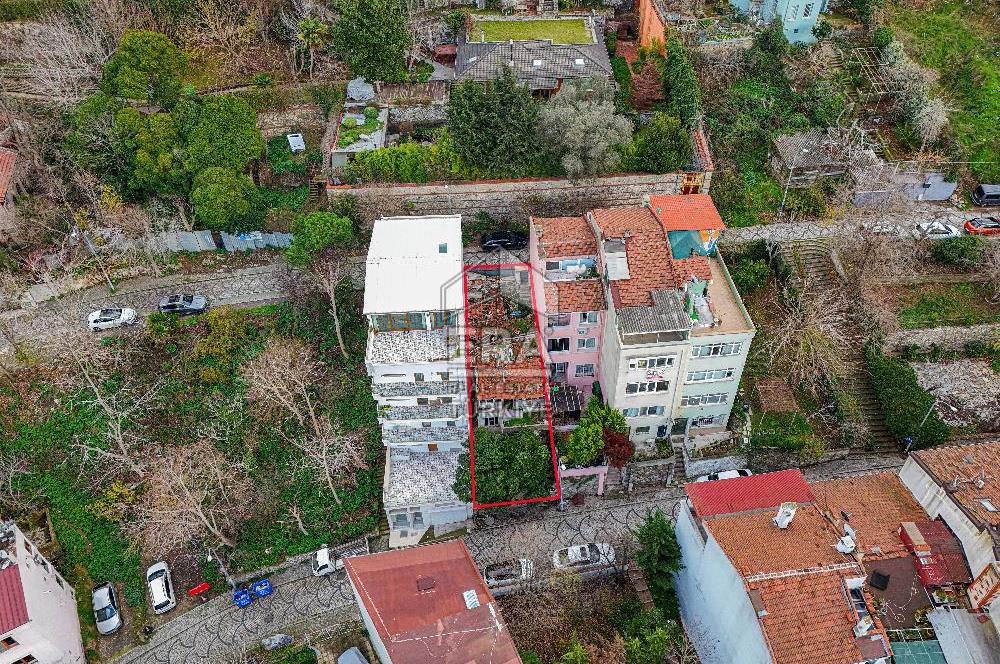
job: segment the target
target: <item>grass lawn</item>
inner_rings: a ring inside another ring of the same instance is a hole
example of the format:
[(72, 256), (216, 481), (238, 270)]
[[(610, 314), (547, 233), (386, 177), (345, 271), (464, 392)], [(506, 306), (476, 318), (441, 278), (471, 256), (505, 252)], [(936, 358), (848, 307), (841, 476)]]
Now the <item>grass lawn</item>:
[(592, 44), (593, 39), (584, 19), (507, 20), (493, 20), (475, 18), (469, 36), (469, 41), (515, 41), (551, 39), (554, 44)]
[(975, 162), (999, 162), (991, 164), (972, 164), (971, 169), (980, 179), (990, 182), (1000, 180), (1000, 63), (995, 50), (1000, 34), (1000, 24), (995, 3), (988, 0), (973, 0), (969, 2), (943, 1), (929, 7), (912, 8), (900, 3), (890, 10), (890, 21), (909, 52), (918, 62), (937, 71), (941, 75), (939, 84), (954, 110), (951, 114), (951, 121), (960, 141), (967, 150), (969, 160)]
[(990, 303), (986, 298), (989, 290), (983, 284), (969, 283), (957, 284), (926, 284), (904, 287), (897, 291), (899, 305), (897, 315), (900, 325), (905, 329), (927, 328), (949, 326), (967, 326), (985, 324), (1000, 323), (1000, 305)]

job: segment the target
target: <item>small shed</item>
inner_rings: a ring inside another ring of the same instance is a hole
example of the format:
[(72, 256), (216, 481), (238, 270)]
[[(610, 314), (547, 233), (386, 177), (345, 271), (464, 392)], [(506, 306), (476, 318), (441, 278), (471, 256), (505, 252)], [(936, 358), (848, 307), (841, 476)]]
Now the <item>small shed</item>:
[(774, 141), (770, 163), (773, 173), (780, 183), (788, 183), (788, 186), (797, 188), (811, 186), (820, 178), (844, 176), (848, 170), (846, 162), (836, 155), (841, 142), (831, 130), (811, 130), (792, 134), (779, 135)]

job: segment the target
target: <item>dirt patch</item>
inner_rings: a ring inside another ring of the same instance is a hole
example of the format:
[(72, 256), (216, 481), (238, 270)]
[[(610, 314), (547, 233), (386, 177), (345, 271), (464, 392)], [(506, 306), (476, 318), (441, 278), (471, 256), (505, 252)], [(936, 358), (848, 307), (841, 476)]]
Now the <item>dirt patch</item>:
[(998, 375), (991, 367), (989, 361), (981, 359), (966, 359), (933, 363), (912, 363), (919, 385), (937, 397), (935, 409), (943, 421), (952, 426), (975, 426), (993, 431), (1000, 429), (1000, 381)]
[(766, 412), (799, 412), (800, 408), (796, 402), (795, 395), (787, 381), (774, 377), (757, 379), (754, 384), (759, 403)]

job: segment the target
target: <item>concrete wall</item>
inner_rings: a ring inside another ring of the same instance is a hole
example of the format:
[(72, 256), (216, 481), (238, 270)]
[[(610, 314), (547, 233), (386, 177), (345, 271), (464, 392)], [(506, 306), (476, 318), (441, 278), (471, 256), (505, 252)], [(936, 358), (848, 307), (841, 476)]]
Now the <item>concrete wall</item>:
[[(495, 180), (472, 182), (442, 182), (426, 184), (382, 184), (329, 186), (326, 193), (332, 198), (346, 194), (356, 196), (361, 215), (368, 221), (382, 216), (452, 214), (460, 214), (471, 220), (477, 212), (486, 211), (499, 218), (522, 220), (530, 216), (561, 216), (584, 213), (592, 208), (641, 205), (643, 196), (680, 194), (684, 173), (660, 175), (638, 174), (587, 178), (574, 181), (567, 178), (511, 180)], [(709, 193), (711, 173), (704, 173), (700, 192)]]
[(662, 48), (666, 40), (666, 32), (665, 25), (655, 7), (655, 0), (636, 0), (636, 11), (638, 15), (638, 41), (641, 46), (648, 47), (658, 40)]
[(676, 526), (677, 539), (681, 549), (684, 566), (675, 579), (683, 618), (703, 664), (772, 664), (772, 659), (742, 579), (710, 534), (704, 540), (686, 505), (682, 503)]

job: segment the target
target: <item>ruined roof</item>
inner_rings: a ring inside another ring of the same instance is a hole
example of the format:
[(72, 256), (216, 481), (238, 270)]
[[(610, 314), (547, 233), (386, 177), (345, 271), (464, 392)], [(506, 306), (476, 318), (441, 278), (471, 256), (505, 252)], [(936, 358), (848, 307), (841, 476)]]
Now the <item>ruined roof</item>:
[(604, 294), (600, 279), (579, 279), (571, 281), (545, 281), (543, 285), (546, 304), (546, 312), (550, 314), (598, 311), (605, 310)]
[(776, 508), (787, 501), (802, 504), (814, 502), (816, 498), (799, 469), (791, 469), (776, 472), (760, 474), (746, 477), (705, 482), (690, 483), (685, 486), (685, 490), (698, 517), (702, 518)]
[(596, 239), (592, 229), (584, 216), (576, 217), (532, 217), (531, 222), (536, 230), (540, 258), (552, 258), (586, 256), (596, 255), (598, 250)]
[[(949, 445), (913, 452), (911, 455), (939, 486), (947, 488), (948, 494), (979, 527), (1000, 526), (1000, 512), (990, 512), (980, 500), (985, 499), (991, 502), (995, 507), (1000, 508), (1000, 477), (996, 474), (1000, 464), (1000, 441), (985, 441), (976, 443)], [(976, 479), (983, 479), (983, 488), (977, 488)]]
[(389, 656), (395, 664), (520, 664), (520, 659), (500, 613), (464, 543), (458, 540), (344, 559), (345, 567), (360, 600)]
[(809, 169), (846, 167), (846, 163), (833, 155), (838, 146), (840, 141), (826, 130), (815, 129), (802, 132), (781, 135), (774, 139), (774, 147), (784, 165), (789, 168), (794, 160), (795, 168)]
[(829, 513), (842, 529), (844, 521), (841, 512), (846, 512), (849, 516), (848, 524), (856, 533), (855, 541), (859, 550), (865, 553), (866, 558), (874, 556), (893, 557), (908, 554), (898, 534), (901, 522), (925, 520), (927, 515), (893, 471), (874, 474), (810, 483), (818, 506)]
[(494, 81), (504, 67), (510, 67), (518, 81), (534, 90), (549, 90), (556, 88), (560, 79), (591, 78), (595, 76), (611, 76), (612, 69), (603, 38), (594, 44), (555, 44), (547, 40), (472, 43), (463, 39), (458, 48), (455, 67), (456, 78), (483, 81)]

